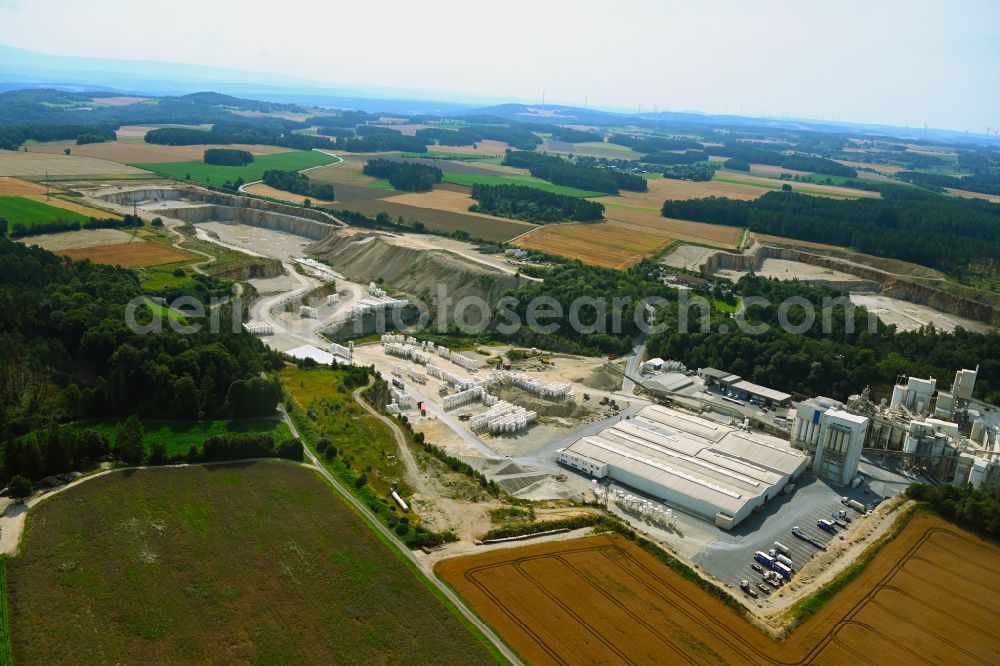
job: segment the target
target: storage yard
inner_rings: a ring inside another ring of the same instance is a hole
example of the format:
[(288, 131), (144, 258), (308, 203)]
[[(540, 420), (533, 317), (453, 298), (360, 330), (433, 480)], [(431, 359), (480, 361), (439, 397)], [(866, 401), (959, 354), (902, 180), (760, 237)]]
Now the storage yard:
[(1000, 637), (987, 629), (1000, 620), (1000, 588), (980, 578), (1000, 563), (1000, 549), (938, 519), (918, 514), (854, 581), (782, 643), (774, 641), (716, 599), (627, 540), (617, 536), (534, 545), (443, 561), (435, 569), (531, 663), (689, 663), (694, 664), (851, 663), (868, 661), (864, 655), (879, 655), (879, 663), (995, 663), (1000, 657)]

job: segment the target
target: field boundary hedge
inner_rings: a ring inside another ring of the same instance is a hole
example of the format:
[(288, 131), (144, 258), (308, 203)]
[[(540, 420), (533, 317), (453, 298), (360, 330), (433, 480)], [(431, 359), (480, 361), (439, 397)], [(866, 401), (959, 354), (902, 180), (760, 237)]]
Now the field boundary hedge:
[(11, 643), (9, 629), (9, 617), (7, 587), (6, 570), (6, 558), (0, 555), (0, 666), (9, 666), (13, 663)]

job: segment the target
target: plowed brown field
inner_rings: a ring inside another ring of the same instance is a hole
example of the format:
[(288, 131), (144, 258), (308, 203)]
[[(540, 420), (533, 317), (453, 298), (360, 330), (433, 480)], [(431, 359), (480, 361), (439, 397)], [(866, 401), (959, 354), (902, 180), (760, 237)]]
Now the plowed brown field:
[(96, 263), (100, 263), (128, 267), (145, 267), (165, 264), (188, 260), (199, 259), (197, 255), (166, 245), (144, 241), (136, 241), (128, 243), (98, 246), (64, 250), (57, 250), (55, 253), (75, 259), (88, 259)]
[(908, 664), (913, 663), (1000, 664), (1000, 635), (994, 630), (1000, 620), (1000, 581), (994, 573), (1000, 561), (999, 548), (935, 517), (919, 514), (882, 550), (860, 576), (783, 642), (774, 641), (721, 603), (621, 536), (605, 536), (501, 550), (439, 562), (436, 570), (485, 618), (526, 661), (533, 664), (660, 663), (717, 664)]

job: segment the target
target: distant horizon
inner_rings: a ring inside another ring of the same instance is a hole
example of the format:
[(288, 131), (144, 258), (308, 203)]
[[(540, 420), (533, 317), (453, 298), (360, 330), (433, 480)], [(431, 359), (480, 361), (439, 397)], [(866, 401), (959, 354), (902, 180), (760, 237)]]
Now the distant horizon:
[[(466, 6), (456, 0), (439, 0), (419, 6), (390, 2), (371, 7), (319, 7), (293, 0), (277, 15), (251, 5), (236, 11), (226, 3), (200, 3), (178, 0), (153, 23), (144, 7), (108, 0), (79, 5), (49, 0), (1, 0), (0, 5), (0, 43), (61, 58), (98, 58), (125, 64), (170, 64), (178, 69), (210, 67), (258, 77), (233, 83), (329, 88), (372, 97), (390, 96), (454, 103), (548, 103), (629, 113), (659, 109), (754, 118), (777, 118), (905, 128), (932, 128), (983, 136), (986, 127), (1000, 128), (1000, 89), (991, 85), (993, 65), (1000, 62), (1000, 4), (979, 0), (958, 0), (946, 13), (930, 2), (893, 0), (875, 4), (849, 0), (834, 7), (780, 2), (722, 2), (707, 6), (645, 0), (629, 0), (610, 9), (596, 1), (537, 3), (514, 0), (500, 12)], [(93, 39), (105, 26), (115, 26), (115, 39)], [(0, 78), (11, 73), (0, 62)]]
[[(279, 76), (273, 73), (223, 69), (174, 62), (131, 59), (116, 59), (107, 62), (120, 63), (123, 67), (148, 65), (160, 68), (187, 68), (217, 72), (216, 76), (232, 75), (245, 80), (197, 79), (186, 85), (171, 84), (165, 88), (162, 76), (123, 71), (118, 75), (124, 80), (135, 79), (133, 85), (106, 79), (99, 82), (88, 80), (84, 69), (79, 69), (62, 77), (47, 78), (41, 73), (33, 80), (30, 74), (19, 74), (22, 80), (10, 79), (11, 74), (0, 69), (0, 85), (8, 89), (71, 88), (94, 92), (111, 91), (156, 97), (190, 94), (196, 92), (212, 92), (272, 102), (274, 97), (284, 96), (293, 98), (324, 97), (403, 103), (445, 104), (470, 110), (508, 105), (521, 105), (534, 108), (555, 107), (604, 112), (618, 115), (646, 117), (658, 113), (688, 114), (714, 118), (733, 117), (750, 121), (794, 123), (891, 130), (911, 133), (915, 139), (924, 131), (957, 135), (967, 133), (970, 140), (985, 141), (985, 135), (947, 127), (908, 127), (884, 123), (858, 121), (850, 119), (771, 116), (732, 112), (715, 113), (698, 109), (650, 108), (636, 109), (599, 105), (584, 106), (549, 100), (545, 102), (508, 98), (463, 97), (457, 93), (411, 89), (395, 89), (355, 87), (342, 87), (337, 84), (303, 80), (299, 84), (270, 82)], [(0, 50), (15, 49), (36, 56), (60, 59), (64, 57), (0, 44)], [(101, 75), (109, 78), (113, 73), (104, 71)], [(309, 106), (308, 102), (286, 102)], [(997, 140), (991, 135), (986, 145)], [(457, 112), (453, 110), (442, 115)]]

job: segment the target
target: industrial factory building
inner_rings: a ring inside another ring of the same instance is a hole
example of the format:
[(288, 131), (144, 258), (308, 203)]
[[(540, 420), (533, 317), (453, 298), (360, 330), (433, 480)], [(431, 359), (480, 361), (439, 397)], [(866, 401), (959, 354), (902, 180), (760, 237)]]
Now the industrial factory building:
[(783, 487), (806, 468), (807, 458), (780, 439), (739, 429), (657, 405), (650, 405), (640, 410), (633, 418), (621, 421), (593, 435), (585, 436), (559, 452), (558, 461), (568, 467), (597, 478), (608, 477), (729, 530), (750, 515), (752, 511), (780, 493)]
[(791, 435), (792, 446), (814, 453), (813, 471), (816, 476), (841, 484), (848, 484), (857, 476), (858, 468), (870, 422), (867, 417), (847, 412), (844, 404), (829, 398), (819, 397), (798, 404)]

